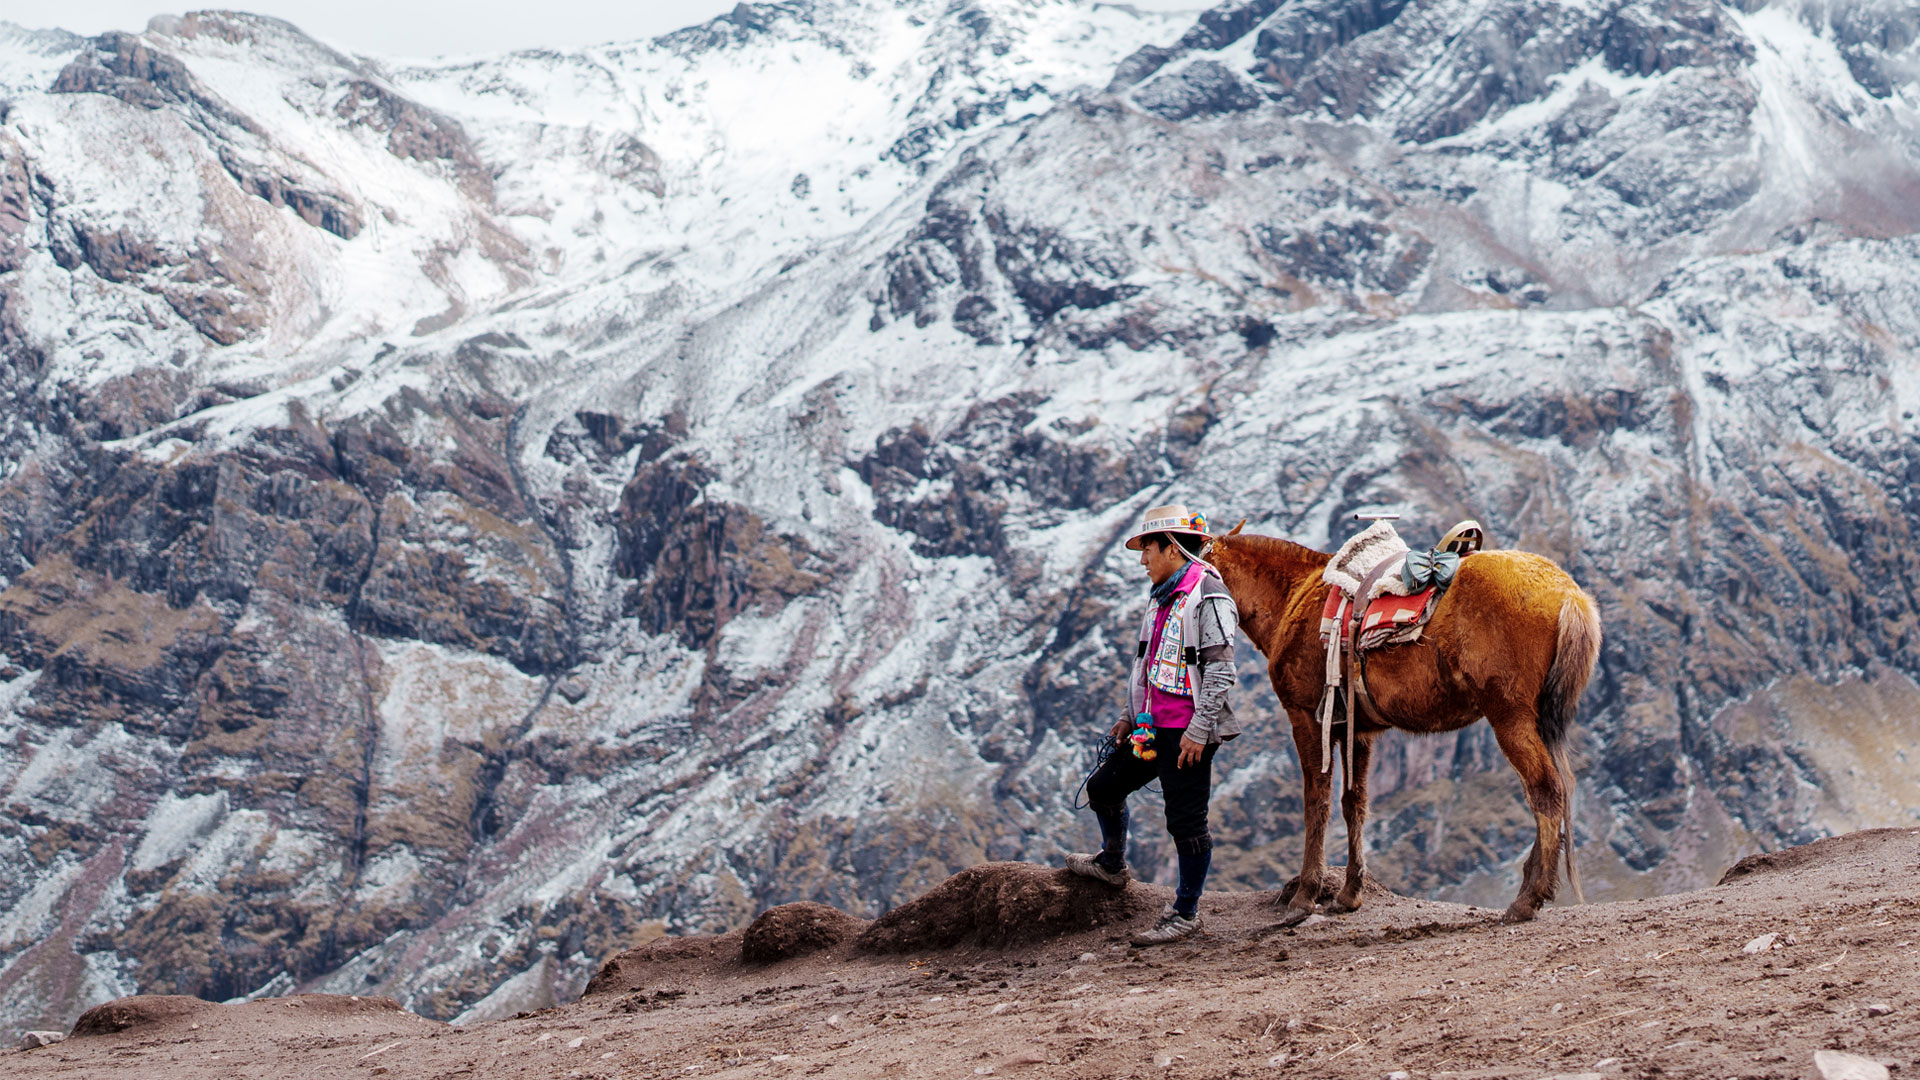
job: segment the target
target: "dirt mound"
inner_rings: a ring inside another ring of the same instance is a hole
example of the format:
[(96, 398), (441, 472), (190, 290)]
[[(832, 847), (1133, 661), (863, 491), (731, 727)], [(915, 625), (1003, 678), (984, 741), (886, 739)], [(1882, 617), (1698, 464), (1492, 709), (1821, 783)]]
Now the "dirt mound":
[(1841, 865), (1863, 857), (1872, 862), (1879, 858), (1884, 842), (1896, 837), (1920, 836), (1920, 829), (1882, 828), (1855, 832), (1773, 852), (1755, 854), (1739, 860), (1725, 872), (1717, 884), (1724, 885), (1752, 876), (1791, 872), (1822, 865)]
[(851, 944), (854, 952), (883, 954), (943, 949), (966, 945), (1001, 948), (1071, 935), (1112, 925), (1148, 923), (1167, 898), (1167, 889), (1135, 884), (1122, 890), (1056, 869), (1021, 863), (989, 863), (963, 870), (920, 897), (870, 922), (828, 905), (804, 901), (768, 909), (744, 930), (727, 934), (665, 937), (619, 954), (606, 962), (585, 988), (583, 997), (671, 987), (741, 965), (764, 966)]
[(394, 998), (314, 994), (305, 994), (227, 1005), (183, 995), (142, 995), (116, 999), (83, 1012), (73, 1028), (73, 1036), (114, 1034), (153, 1026), (193, 1016), (205, 1023), (247, 1023), (249, 1018), (271, 1009), (300, 1009), (308, 1017), (338, 1017), (400, 1013), (411, 1017)]
[(867, 921), (827, 905), (810, 902), (799, 902), (777, 906), (762, 913), (744, 932), (741, 948), (742, 959), (751, 964), (766, 964), (802, 956), (852, 941), (868, 925)]
[(718, 968), (737, 965), (741, 955), (742, 931), (718, 935), (667, 936), (618, 954), (606, 962), (589, 982), (582, 997), (622, 993), (642, 988), (668, 986), (677, 980), (704, 975)]
[(888, 953), (947, 948), (969, 942), (994, 947), (1004, 947), (1120, 923), (1135, 923), (1159, 909), (1165, 898), (1138, 884), (1120, 890), (1067, 872), (1023, 863), (988, 863), (961, 871), (921, 897), (879, 917), (856, 939), (856, 948), (863, 952)]
[(71, 1035), (76, 1037), (111, 1034), (155, 1025), (218, 1007), (216, 1003), (185, 995), (138, 995), (110, 1001), (87, 1010), (76, 1021)]

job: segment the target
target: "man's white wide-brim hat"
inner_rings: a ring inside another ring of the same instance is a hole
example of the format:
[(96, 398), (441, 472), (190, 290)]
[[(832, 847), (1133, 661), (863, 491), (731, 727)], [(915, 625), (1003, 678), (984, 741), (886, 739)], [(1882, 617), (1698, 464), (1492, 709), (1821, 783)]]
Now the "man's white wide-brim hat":
[(1149, 509), (1145, 514), (1141, 523), (1125, 545), (1128, 550), (1141, 550), (1145, 537), (1157, 533), (1170, 533), (1192, 535), (1211, 540), (1211, 535), (1206, 530), (1206, 520), (1203, 514), (1193, 513), (1183, 504), (1172, 504)]

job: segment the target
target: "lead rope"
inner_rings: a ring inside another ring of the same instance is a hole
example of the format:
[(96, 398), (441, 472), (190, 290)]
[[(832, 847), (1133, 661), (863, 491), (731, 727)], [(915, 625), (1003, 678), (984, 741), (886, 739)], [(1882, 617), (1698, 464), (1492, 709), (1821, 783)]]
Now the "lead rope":
[(1073, 809), (1078, 810), (1088, 809), (1090, 803), (1083, 800), (1086, 794), (1086, 787), (1094, 775), (1113, 753), (1117, 745), (1109, 732), (1101, 732), (1089, 749), (1092, 763), (1076, 790), (1073, 800)]

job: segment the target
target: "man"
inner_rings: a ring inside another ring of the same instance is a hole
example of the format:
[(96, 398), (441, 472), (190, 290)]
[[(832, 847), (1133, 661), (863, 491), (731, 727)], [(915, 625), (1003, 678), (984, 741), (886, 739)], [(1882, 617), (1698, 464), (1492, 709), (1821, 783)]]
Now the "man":
[[(1200, 556), (1209, 538), (1204, 517), (1174, 504), (1151, 509), (1125, 547), (1136, 550), (1152, 584), (1149, 608), (1142, 622), (1130, 682), (1129, 714), (1111, 729), (1117, 747), (1086, 782), (1087, 798), (1101, 829), (1103, 845), (1099, 854), (1070, 854), (1066, 866), (1075, 873), (1123, 888), (1131, 876), (1124, 861), (1128, 828), (1127, 796), (1158, 778), (1164, 795), (1167, 825), (1178, 854), (1179, 879), (1175, 900), (1166, 907), (1156, 925), (1132, 938), (1136, 946), (1180, 941), (1200, 931), (1198, 904), (1210, 863), (1211, 840), (1206, 826), (1212, 762), (1219, 744), (1240, 734), (1226, 697), (1236, 678), (1233, 659), (1238, 609), (1219, 576)], [(1151, 717), (1151, 760), (1129, 739), (1142, 713)]]

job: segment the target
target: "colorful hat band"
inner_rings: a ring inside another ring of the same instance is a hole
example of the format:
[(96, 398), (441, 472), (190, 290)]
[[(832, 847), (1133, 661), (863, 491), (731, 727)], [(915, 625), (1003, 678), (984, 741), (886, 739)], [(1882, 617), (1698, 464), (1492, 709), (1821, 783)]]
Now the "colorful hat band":
[(1204, 533), (1206, 529), (1206, 520), (1203, 514), (1196, 513), (1186, 517), (1151, 518), (1144, 521), (1141, 532), (1146, 533), (1173, 530), (1190, 530)]

